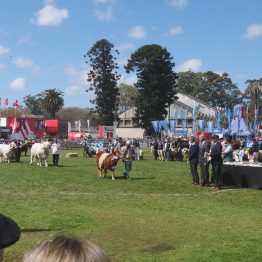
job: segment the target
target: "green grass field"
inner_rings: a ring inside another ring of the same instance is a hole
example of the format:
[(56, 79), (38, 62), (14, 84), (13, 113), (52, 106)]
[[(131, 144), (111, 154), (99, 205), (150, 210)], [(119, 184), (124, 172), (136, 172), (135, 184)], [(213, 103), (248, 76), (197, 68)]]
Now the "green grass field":
[(5, 261), (21, 261), (22, 255), (36, 244), (54, 233), (63, 232), (89, 239), (103, 248), (113, 261), (222, 261), (262, 261), (262, 191), (251, 189), (225, 189), (218, 192), (212, 192), (211, 188), (192, 186), (188, 164), (175, 162), (162, 162), (153, 160), (149, 152), (145, 152), (145, 160), (133, 162), (133, 169), (130, 180), (122, 180), (122, 163), (119, 162), (116, 172), (117, 179), (112, 182), (110, 174), (104, 179), (98, 178), (94, 158), (82, 158), (81, 153), (79, 158), (64, 158), (64, 150), (61, 161), (62, 167), (40, 167), (36, 165), (29, 166), (29, 157), (21, 157), (21, 163), (0, 163), (0, 179), (1, 183), (0, 198), (0, 212), (15, 219), (22, 229), (21, 239), (14, 245), (5, 250)]

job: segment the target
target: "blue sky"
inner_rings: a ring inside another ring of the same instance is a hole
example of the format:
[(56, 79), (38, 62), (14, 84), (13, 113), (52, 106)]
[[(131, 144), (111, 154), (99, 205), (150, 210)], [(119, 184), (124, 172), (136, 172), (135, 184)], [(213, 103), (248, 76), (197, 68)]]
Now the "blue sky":
[(167, 48), (174, 58), (176, 73), (190, 69), (195, 72), (210, 70), (219, 73), (226, 72), (242, 91), (245, 86), (244, 82), (248, 79), (257, 79), (262, 77), (262, 18), (261, 14), (262, 6), (262, 0), (91, 0), (9, 0), (1, 1), (0, 22), (0, 98), (9, 98), (9, 104), (16, 99), (20, 101), (27, 95), (34, 95), (46, 89), (56, 88), (64, 92), (65, 106), (90, 107), (91, 94), (84, 92), (88, 86), (86, 79), (88, 67), (83, 56), (92, 46), (95, 42), (103, 38), (108, 39), (121, 52), (117, 59), (119, 64), (121, 77), (120, 83), (132, 84), (136, 79), (135, 75), (126, 74), (123, 67), (131, 53), (145, 44), (159, 44)]

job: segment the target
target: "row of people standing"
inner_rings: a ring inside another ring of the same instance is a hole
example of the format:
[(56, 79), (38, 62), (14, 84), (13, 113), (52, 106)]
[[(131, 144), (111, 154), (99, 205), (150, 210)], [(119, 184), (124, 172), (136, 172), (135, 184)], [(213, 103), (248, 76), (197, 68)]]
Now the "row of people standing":
[[(199, 142), (197, 142), (195, 137), (191, 135), (189, 142), (189, 161), (190, 169), (192, 177), (192, 184), (197, 185), (200, 183), (203, 186), (209, 186), (210, 182), (209, 175), (209, 165), (212, 164), (212, 181), (214, 184), (214, 189), (217, 190), (221, 189), (222, 169), (223, 160), (222, 159), (222, 146), (217, 135), (212, 135), (212, 141), (206, 140), (205, 136), (201, 134), (199, 138)], [(198, 170), (197, 169), (199, 163), (201, 176), (199, 180)]]
[(160, 159), (158, 160), (164, 161), (164, 160), (168, 161), (173, 160), (182, 161), (184, 156), (183, 155), (183, 151), (182, 153), (183, 148), (188, 148), (189, 144), (188, 145), (188, 140), (184, 140), (180, 137), (179, 137), (175, 139), (154, 139), (150, 144), (151, 151), (153, 155), (155, 160)]

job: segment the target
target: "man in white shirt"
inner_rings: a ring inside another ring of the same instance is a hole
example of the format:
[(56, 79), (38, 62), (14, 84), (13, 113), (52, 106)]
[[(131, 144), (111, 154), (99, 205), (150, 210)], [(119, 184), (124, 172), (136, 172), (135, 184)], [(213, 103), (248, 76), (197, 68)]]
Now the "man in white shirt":
[(51, 147), (53, 158), (53, 164), (54, 166), (58, 166), (60, 152), (60, 148), (61, 148), (60, 144), (55, 140), (52, 144)]

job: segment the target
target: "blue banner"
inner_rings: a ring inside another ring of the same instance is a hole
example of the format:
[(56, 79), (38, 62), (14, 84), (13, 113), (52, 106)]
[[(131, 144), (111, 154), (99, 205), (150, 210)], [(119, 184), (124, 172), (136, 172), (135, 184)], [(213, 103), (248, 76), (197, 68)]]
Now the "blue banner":
[(182, 124), (183, 132), (186, 128), (186, 120), (182, 120)]
[(193, 134), (196, 133), (196, 128), (195, 123), (196, 125), (195, 120), (193, 120), (192, 125), (192, 132)]
[(159, 132), (159, 121), (151, 121), (153, 127), (156, 134), (160, 133)]
[(228, 124), (228, 128), (230, 131), (231, 127), (231, 123), (232, 113), (230, 109), (229, 108), (227, 114)]
[(217, 112), (217, 128), (220, 129), (221, 127), (221, 114), (219, 110)]
[(165, 120), (161, 120), (160, 119), (159, 124), (161, 128), (160, 130), (164, 129), (166, 133), (167, 131), (168, 133), (168, 122)]
[(176, 127), (176, 120), (170, 120), (170, 129), (171, 133), (175, 133)]
[(212, 121), (208, 121), (207, 124), (207, 130), (209, 133), (213, 133), (214, 131), (214, 122)]
[(180, 130), (176, 130), (175, 133), (175, 134), (180, 135), (187, 135), (187, 131)]
[(198, 120), (199, 131), (202, 132), (204, 132), (205, 128), (205, 120)]

